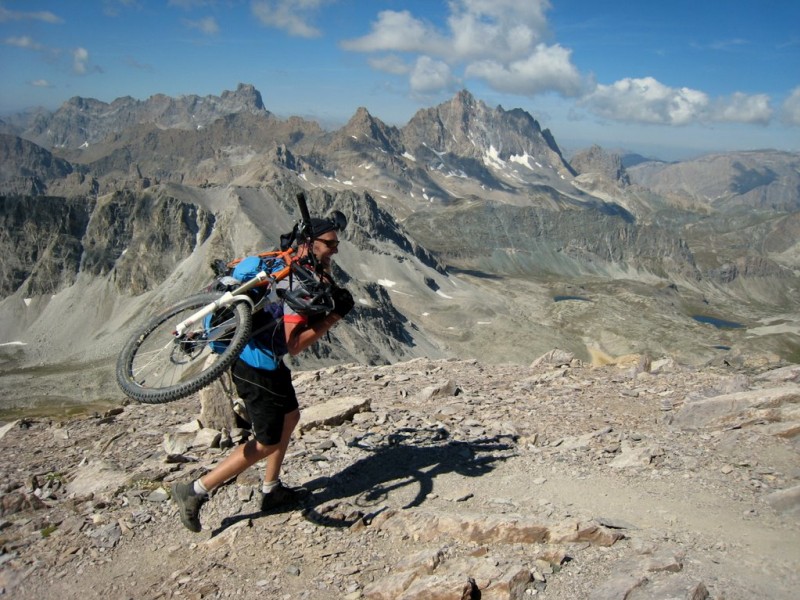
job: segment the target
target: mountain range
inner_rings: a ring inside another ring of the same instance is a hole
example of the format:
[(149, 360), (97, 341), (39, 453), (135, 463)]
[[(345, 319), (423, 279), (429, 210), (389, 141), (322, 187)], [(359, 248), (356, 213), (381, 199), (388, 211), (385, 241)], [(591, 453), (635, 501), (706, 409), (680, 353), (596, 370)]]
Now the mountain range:
[(599, 363), (631, 352), (670, 356), (694, 368), (713, 361), (747, 361), (764, 352), (794, 363), (800, 360), (800, 154), (762, 151), (717, 154), (677, 163), (646, 160), (593, 146), (565, 159), (553, 134), (522, 109), (491, 108), (464, 89), (443, 104), (418, 111), (404, 127), (388, 126), (360, 106), (346, 125), (332, 132), (299, 117), (283, 119), (269, 112), (255, 87), (243, 84), (218, 96), (120, 98), (110, 103), (75, 97), (54, 112), (32, 111), (6, 119), (0, 126), (0, 378), (5, 407), (109, 400), (117, 395), (110, 366), (130, 329), (159, 307), (201, 288), (212, 278), (209, 262), (271, 248), (298, 217), (293, 199), (300, 190), (308, 195), (313, 214), (341, 209), (350, 221), (337, 257), (337, 275), (358, 298), (356, 313), (300, 365), (346, 360), (379, 364), (417, 356), (479, 358), (493, 362), (526, 362), (557, 346)]

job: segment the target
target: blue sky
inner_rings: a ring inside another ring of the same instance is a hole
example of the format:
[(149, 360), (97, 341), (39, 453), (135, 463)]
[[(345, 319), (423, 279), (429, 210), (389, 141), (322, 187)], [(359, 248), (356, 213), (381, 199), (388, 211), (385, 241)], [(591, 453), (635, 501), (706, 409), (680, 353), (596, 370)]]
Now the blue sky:
[(418, 109), (437, 105), (464, 87), (491, 106), (525, 109), (550, 130), (566, 152), (596, 143), (607, 148), (623, 148), (666, 159), (686, 158), (708, 152), (769, 148), (800, 151), (800, 3), (793, 0), (670, 0), (629, 3), (589, 0), (9, 0), (0, 0), (0, 115), (39, 105), (52, 110), (74, 95), (110, 102), (124, 95), (144, 100), (153, 94), (215, 96), (249, 82), (261, 92), (267, 109), (282, 117), (297, 115), (314, 119), (329, 128), (343, 125), (360, 105), (388, 124), (403, 126)]

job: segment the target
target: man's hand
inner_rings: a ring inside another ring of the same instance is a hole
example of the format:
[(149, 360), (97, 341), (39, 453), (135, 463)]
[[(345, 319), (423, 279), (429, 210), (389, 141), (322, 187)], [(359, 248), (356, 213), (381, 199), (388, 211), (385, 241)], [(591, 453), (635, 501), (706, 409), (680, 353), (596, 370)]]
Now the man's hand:
[(353, 298), (349, 291), (344, 288), (334, 287), (331, 292), (334, 303), (334, 307), (331, 312), (343, 318), (351, 311), (355, 303)]

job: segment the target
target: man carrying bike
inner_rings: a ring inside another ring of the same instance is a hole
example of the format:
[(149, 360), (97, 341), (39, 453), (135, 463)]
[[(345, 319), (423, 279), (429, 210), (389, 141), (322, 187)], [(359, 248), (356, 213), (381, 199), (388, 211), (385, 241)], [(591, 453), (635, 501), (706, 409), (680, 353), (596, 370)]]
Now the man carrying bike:
[(293, 432), (300, 419), (300, 412), (289, 369), (281, 359), (285, 354), (296, 355), (320, 339), (327, 331), (348, 314), (354, 305), (351, 293), (335, 285), (330, 277), (331, 258), (338, 250), (338, 232), (345, 228), (346, 221), (341, 213), (335, 212), (333, 218), (311, 219), (311, 240), (301, 240), (293, 260), (292, 276), (275, 283), (278, 301), (266, 304), (265, 311), (252, 317), (254, 334), (231, 368), (232, 377), (239, 396), (245, 401), (252, 428), (254, 439), (238, 446), (214, 469), (192, 482), (173, 484), (172, 499), (179, 506), (181, 522), (193, 532), (201, 531), (200, 510), (212, 491), (262, 459), (266, 459), (261, 505), (262, 511), (295, 504), (308, 494), (304, 489), (287, 487), (280, 480), (281, 467)]

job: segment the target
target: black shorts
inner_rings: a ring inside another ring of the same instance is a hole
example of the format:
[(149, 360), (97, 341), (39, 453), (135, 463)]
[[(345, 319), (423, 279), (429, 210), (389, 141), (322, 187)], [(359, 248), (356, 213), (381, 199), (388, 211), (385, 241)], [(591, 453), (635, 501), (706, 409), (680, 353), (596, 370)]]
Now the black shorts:
[(265, 445), (279, 444), (282, 434), (285, 415), (291, 413), (299, 407), (291, 376), (291, 371), (282, 362), (277, 370), (269, 371), (253, 368), (240, 360), (236, 360), (232, 368), (232, 378), (239, 396), (245, 403), (255, 439)]

